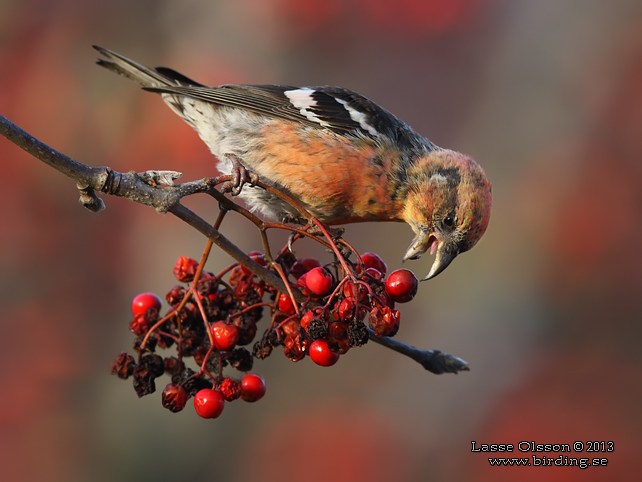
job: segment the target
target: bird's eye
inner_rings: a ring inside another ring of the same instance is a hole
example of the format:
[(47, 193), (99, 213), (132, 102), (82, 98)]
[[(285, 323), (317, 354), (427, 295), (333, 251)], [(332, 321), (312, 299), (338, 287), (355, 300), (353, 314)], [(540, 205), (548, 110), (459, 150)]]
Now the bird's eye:
[(444, 225), (448, 227), (453, 227), (454, 223), (454, 219), (453, 216), (449, 215), (445, 217), (443, 221)]

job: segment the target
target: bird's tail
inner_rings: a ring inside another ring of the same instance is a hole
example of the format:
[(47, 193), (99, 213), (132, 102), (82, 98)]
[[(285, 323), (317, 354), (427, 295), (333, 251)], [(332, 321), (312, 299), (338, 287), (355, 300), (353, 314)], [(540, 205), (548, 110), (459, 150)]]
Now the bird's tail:
[(163, 67), (149, 68), (107, 49), (95, 45), (92, 47), (105, 57), (97, 60), (97, 64), (111, 71), (124, 76), (137, 82), (147, 88), (173, 86), (199, 86), (202, 85), (171, 69)]

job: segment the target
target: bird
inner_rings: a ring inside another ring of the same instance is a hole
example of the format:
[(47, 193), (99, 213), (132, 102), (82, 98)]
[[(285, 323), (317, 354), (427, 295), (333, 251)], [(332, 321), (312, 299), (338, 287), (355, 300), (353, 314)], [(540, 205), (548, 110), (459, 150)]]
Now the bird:
[(418, 259), (429, 251), (435, 258), (428, 273), (422, 280), (432, 279), (445, 270), (456, 256), (471, 249), (484, 234), (489, 223), (493, 189), (482, 167), (468, 155), (439, 147), (417, 133), (408, 125), (369, 99), (353, 91), (338, 86), (300, 87), (285, 85), (263, 85), (229, 84), (211, 88), (167, 67), (149, 68), (110, 50), (93, 46), (103, 56), (97, 60), (98, 65), (137, 82), (146, 90), (160, 94), (165, 103), (195, 130), (218, 160), (217, 169), (224, 174), (236, 174), (237, 183), (235, 192), (256, 212), (268, 219), (295, 220), (301, 216), (293, 206), (265, 190), (242, 181), (250, 180), (249, 173), (293, 199), (320, 221), (330, 226), (371, 221), (408, 223), (415, 235), (401, 262)]

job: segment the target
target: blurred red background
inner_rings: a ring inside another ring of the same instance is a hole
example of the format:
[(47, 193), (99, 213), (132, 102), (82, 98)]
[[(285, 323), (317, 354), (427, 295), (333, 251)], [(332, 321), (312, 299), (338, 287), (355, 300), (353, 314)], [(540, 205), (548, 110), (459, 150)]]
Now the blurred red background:
[[(442, 349), (467, 359), (473, 371), (457, 376), (430, 376), (412, 362), (373, 344), (350, 352), (332, 369), (290, 362), (278, 354), (254, 366), (268, 381), (268, 396), (256, 405), (233, 403), (217, 421), (200, 420), (191, 409), (174, 416), (161, 407), (159, 394), (138, 400), (129, 383), (109, 376), (109, 363), (131, 344), (129, 302), (140, 291), (166, 292), (174, 283), (171, 269), (178, 255), (200, 257), (204, 239), (173, 218), (120, 199), (106, 199), (108, 210), (94, 215), (79, 207), (73, 183), (4, 140), (0, 140), (3, 174), (0, 184), (0, 362), (4, 368), (0, 401), (0, 464), (4, 479), (13, 481), (276, 480), (293, 477), (334, 481), (517, 480), (636, 480), (642, 418), (641, 338), (642, 233), (642, 9), (636, 0), (604, 2), (508, 1), (241, 0), (229, 2), (3, 0), (0, 4), (0, 112), (48, 144), (83, 162), (123, 171), (165, 168), (182, 171), (188, 180), (215, 174), (212, 158), (195, 134), (153, 95), (93, 65), (95, 43), (147, 64), (170, 66), (204, 83), (278, 83), (296, 85), (342, 85), (374, 99), (437, 144), (467, 153), (480, 160), (494, 185), (492, 224), (481, 243), (434, 280), (421, 284), (418, 298), (403, 307), (400, 339), (417, 346)], [(485, 454), (471, 453), (471, 442), (484, 443), (614, 441), (607, 467), (490, 467)], [(360, 251), (377, 251), (395, 270), (412, 234), (404, 225), (348, 226), (347, 237)], [(223, 231), (245, 250), (261, 249), (258, 238), (244, 220), (228, 218)], [(193, 199), (189, 205), (213, 220), (217, 210), (206, 199)], [(431, 261), (422, 259), (408, 267), (424, 275)], [(212, 259), (212, 271), (230, 263), (222, 253)]]

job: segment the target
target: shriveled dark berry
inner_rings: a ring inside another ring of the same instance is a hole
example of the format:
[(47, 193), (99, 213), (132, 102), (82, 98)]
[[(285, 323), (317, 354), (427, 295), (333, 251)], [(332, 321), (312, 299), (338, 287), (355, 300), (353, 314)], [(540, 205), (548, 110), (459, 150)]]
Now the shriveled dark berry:
[(370, 328), (374, 331), (375, 335), (380, 337), (387, 336), (394, 336), (399, 329), (400, 315), (399, 311), (392, 309), (387, 306), (376, 306), (370, 313), (369, 320)]
[(233, 401), (237, 399), (241, 396), (242, 391), (242, 387), (240, 382), (231, 378), (224, 378), (217, 388), (220, 393), (222, 394), (226, 401)]
[(148, 320), (145, 314), (140, 313), (134, 316), (133, 320), (130, 323), (130, 330), (135, 334), (140, 337), (144, 337), (148, 331), (151, 326), (151, 324)]
[(199, 333), (193, 331), (183, 330), (183, 342), (182, 347), (184, 356), (194, 356), (202, 345), (204, 338), (203, 334)]
[(327, 345), (330, 350), (338, 354), (344, 354), (350, 349), (350, 342), (348, 332), (347, 333), (348, 327), (346, 324), (339, 322), (334, 322), (329, 325), (327, 336)]
[(307, 327), (307, 332), (309, 337), (313, 340), (321, 339), (326, 337), (328, 332), (328, 323), (323, 319), (318, 318), (314, 317), (309, 323)]
[(184, 256), (180, 256), (175, 265), (173, 271), (178, 281), (183, 282), (190, 282), (194, 279), (199, 263), (195, 260)]
[(162, 393), (162, 406), (174, 413), (181, 411), (185, 407), (186, 403), (189, 398), (189, 394), (185, 388), (179, 385), (175, 385), (170, 383), (165, 388)]
[(152, 354), (142, 357), (139, 363), (135, 368), (133, 372), (133, 382), (134, 388), (138, 396), (141, 397), (152, 393), (156, 390), (154, 379), (163, 374), (164, 372), (164, 363), (161, 357)]
[(154, 377), (159, 377), (165, 373), (165, 367), (163, 358), (158, 355), (154, 354), (150, 354), (145, 356), (144, 356), (142, 360), (148, 363), (152, 373)]
[(249, 276), (242, 270), (239, 265), (231, 270), (228, 280), (229, 285), (235, 288), (241, 283), (245, 282), (249, 282), (251, 280), (251, 276)]
[(291, 336), (296, 334), (300, 332), (300, 322), (296, 319), (293, 318), (282, 324), (280, 326), (284, 336)]
[(356, 309), (356, 305), (353, 297), (345, 297), (340, 303), (338, 309), (338, 315), (341, 320), (346, 323), (350, 322), (355, 317)]
[(273, 349), (273, 346), (268, 339), (263, 338), (256, 342), (253, 347), (253, 356), (259, 359), (264, 359), (268, 357), (271, 353)]
[(141, 349), (141, 345), (143, 338), (138, 336), (134, 341), (133, 348), (137, 353), (152, 352), (154, 351), (158, 340), (156, 337), (151, 337), (148, 339), (144, 349)]
[(227, 364), (226, 360), (222, 360), (217, 352), (213, 352), (207, 361), (205, 366), (207, 370), (211, 373), (218, 373), (220, 365), (224, 368)]
[(284, 351), (285, 356), (292, 361), (296, 362), (304, 358), (306, 350), (308, 343), (308, 339), (298, 332), (296, 335), (286, 337), (284, 341), (285, 346)]
[(118, 376), (118, 378), (125, 379), (132, 375), (136, 365), (134, 358), (126, 352), (122, 351), (118, 356), (115, 361), (111, 363), (111, 374), (114, 374)]
[(365, 325), (362, 321), (359, 320), (355, 322), (350, 324), (348, 328), (348, 334), (351, 346), (357, 347), (365, 344), (369, 339), (369, 333)]
[(253, 318), (248, 316), (240, 316), (235, 319), (234, 324), (239, 330), (239, 336), (237, 342), (237, 346), (244, 346), (250, 344), (254, 339), (256, 335), (257, 329), (257, 325)]
[(176, 306), (182, 301), (185, 296), (185, 289), (181, 286), (175, 286), (167, 293), (165, 297), (167, 302), (172, 306)]
[(302, 328), (307, 332), (310, 322), (314, 319), (315, 315), (313, 311), (307, 311), (302, 317), (300, 321), (301, 328)]
[(185, 365), (181, 362), (179, 366), (178, 358), (171, 356), (173, 357), (168, 357), (164, 359), (165, 373), (172, 376), (180, 372), (185, 369)]
[(240, 371), (245, 372), (250, 371), (253, 366), (253, 358), (251, 353), (245, 348), (240, 348), (234, 349), (231, 353), (227, 358), (228, 361), (232, 367)]
[(208, 346), (202, 345), (200, 345), (196, 351), (192, 355), (197, 365), (202, 365), (205, 360), (205, 356), (207, 355), (208, 350)]
[(217, 300), (218, 304), (222, 311), (228, 311), (232, 309), (236, 306), (237, 302), (235, 295), (231, 292), (226, 289), (220, 291)]
[[(178, 382), (186, 389), (190, 396), (194, 396), (198, 391), (204, 388), (212, 388), (213, 384), (209, 378), (206, 378), (202, 375), (198, 376), (194, 376), (195, 372), (191, 369), (187, 368), (183, 373)], [(173, 383), (178, 383), (173, 380), (172, 379)]]

